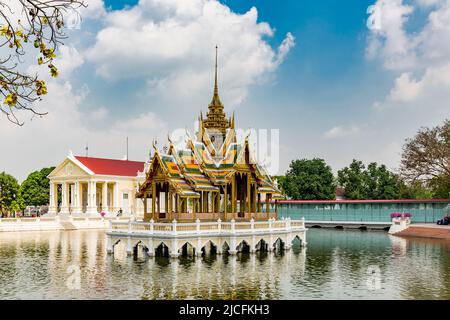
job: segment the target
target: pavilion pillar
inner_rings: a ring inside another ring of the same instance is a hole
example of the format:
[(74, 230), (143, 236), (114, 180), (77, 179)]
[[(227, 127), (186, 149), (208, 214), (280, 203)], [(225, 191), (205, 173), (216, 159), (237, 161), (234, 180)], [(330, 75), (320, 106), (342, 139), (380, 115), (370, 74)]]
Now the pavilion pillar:
[(168, 205), (169, 209), (169, 219), (171, 222), (173, 217), (172, 213), (173, 209), (172, 210), (173, 202), (173, 193), (169, 191), (168, 193), (169, 207)]
[(231, 200), (231, 208), (233, 215), (234, 219), (235, 218), (236, 212), (236, 187), (235, 178), (237, 177), (233, 177), (232, 183)]
[(246, 195), (247, 205), (247, 209), (248, 213), (250, 213), (252, 212), (251, 207), (251, 189), (250, 178), (250, 174), (247, 174), (247, 190)]
[(147, 194), (145, 191), (143, 199), (144, 215), (144, 220), (145, 222), (150, 221), (151, 217), (149, 214), (148, 210), (147, 199)]
[(180, 218), (181, 212), (181, 199), (179, 195), (177, 195), (176, 200), (177, 211), (179, 215)]
[(166, 192), (165, 190), (164, 196), (165, 204), (164, 212), (165, 210), (165, 218), (168, 218), (168, 214), (169, 200), (169, 196), (168, 187)]
[(228, 198), (227, 190), (228, 184), (225, 184), (224, 191), (224, 201), (223, 199), (224, 205), (224, 216), (225, 220), (227, 216), (227, 206), (228, 200), (227, 196)]
[(102, 203), (101, 208), (102, 212), (108, 213), (107, 212), (109, 211), (107, 199), (108, 187), (108, 185), (106, 181), (104, 181), (102, 185)]
[(275, 219), (278, 220), (278, 200), (275, 200)]
[(209, 192), (211, 199), (211, 213), (213, 214), (213, 218), (214, 218), (215, 210), (215, 197), (216, 193), (212, 192)]
[(152, 217), (154, 221), (156, 218), (155, 214), (156, 208), (156, 185), (155, 181), (152, 181)]
[(267, 218), (271, 217), (270, 216), (270, 201), (269, 203), (270, 194), (268, 193), (266, 193), (266, 208)]
[[(257, 193), (257, 212), (261, 212), (261, 193)], [(257, 191), (257, 188), (256, 189)]]
[(196, 199), (194, 198), (192, 198), (192, 205), (193, 215), (193, 219), (195, 220), (197, 219), (196, 204)]
[(220, 188), (219, 191), (214, 193), (215, 197), (214, 206), (214, 212), (216, 213), (220, 213)]
[(158, 220), (159, 216), (159, 215), (161, 211), (160, 198), (161, 200), (160, 194), (161, 196), (161, 191), (159, 190), (157, 190), (156, 198), (157, 202), (157, 206), (156, 210), (157, 212), (155, 213), (157, 213), (156, 217)]
[(252, 211), (256, 213), (257, 211), (257, 186), (255, 182), (253, 185), (253, 189), (252, 206)]

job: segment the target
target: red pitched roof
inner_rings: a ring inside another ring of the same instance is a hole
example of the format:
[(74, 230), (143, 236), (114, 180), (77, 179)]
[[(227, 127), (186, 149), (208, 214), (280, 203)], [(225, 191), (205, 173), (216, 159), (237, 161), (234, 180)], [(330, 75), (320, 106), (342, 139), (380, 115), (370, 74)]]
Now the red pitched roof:
[(78, 156), (75, 156), (75, 158), (96, 174), (105, 175), (126, 176), (135, 177), (138, 171), (144, 171), (144, 162), (133, 161), (125, 160), (121, 160), (98, 158)]

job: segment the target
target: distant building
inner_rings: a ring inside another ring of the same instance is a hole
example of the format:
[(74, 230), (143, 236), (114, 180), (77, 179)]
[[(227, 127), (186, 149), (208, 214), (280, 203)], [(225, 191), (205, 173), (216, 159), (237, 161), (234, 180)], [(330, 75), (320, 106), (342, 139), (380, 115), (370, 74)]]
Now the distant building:
[(341, 187), (337, 187), (335, 191), (336, 199), (337, 200), (346, 200), (347, 198), (345, 196), (345, 189)]
[[(49, 174), (50, 188), (49, 214), (55, 214), (59, 213), (63, 214), (84, 215), (97, 215), (101, 212), (110, 213), (117, 213), (120, 208), (125, 213), (135, 213), (143, 209), (143, 204), (139, 205), (135, 199), (135, 194), (137, 189), (139, 177), (143, 178), (142, 174), (145, 163), (143, 162), (76, 156), (69, 152), (68, 156)], [(61, 196), (58, 204), (58, 192)]]

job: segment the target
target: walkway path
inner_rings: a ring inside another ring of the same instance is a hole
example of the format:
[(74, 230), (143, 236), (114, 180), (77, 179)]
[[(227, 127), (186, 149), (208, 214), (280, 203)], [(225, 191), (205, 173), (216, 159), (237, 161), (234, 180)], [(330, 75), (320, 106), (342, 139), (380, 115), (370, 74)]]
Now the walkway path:
[(446, 226), (439, 225), (435, 224), (412, 224), (411, 226), (404, 230), (395, 234), (396, 236), (411, 237), (421, 237), (430, 238), (445, 239), (450, 240), (450, 225)]

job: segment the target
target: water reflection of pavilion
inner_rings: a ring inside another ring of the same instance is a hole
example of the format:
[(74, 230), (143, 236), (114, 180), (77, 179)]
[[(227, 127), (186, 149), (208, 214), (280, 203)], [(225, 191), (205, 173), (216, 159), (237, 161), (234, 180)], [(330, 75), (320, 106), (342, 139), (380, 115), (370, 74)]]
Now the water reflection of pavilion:
[[(148, 269), (151, 270), (151, 274), (142, 285), (142, 298), (153, 299), (282, 299), (290, 290), (293, 277), (303, 276), (305, 269), (305, 257), (306, 249), (302, 248), (280, 255), (261, 253), (253, 255), (247, 254), (232, 256), (214, 256), (192, 259), (149, 259)], [(288, 260), (280, 264), (280, 259)]]

